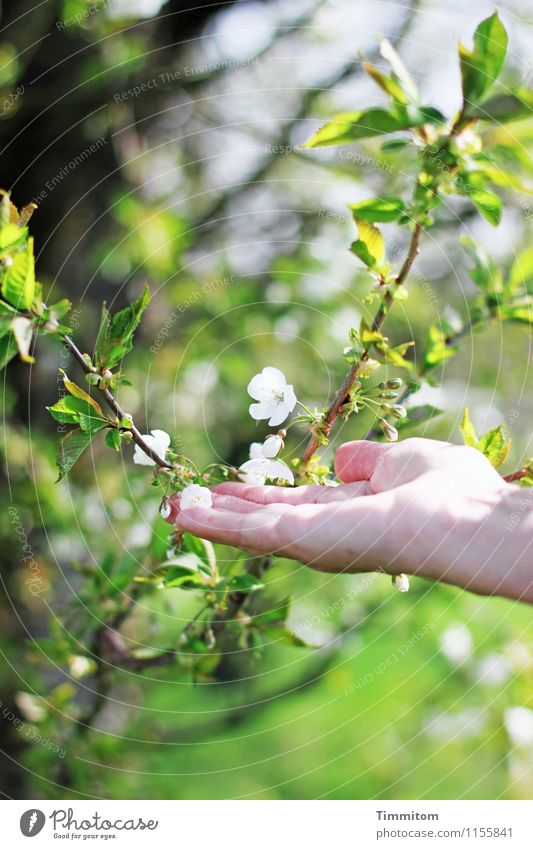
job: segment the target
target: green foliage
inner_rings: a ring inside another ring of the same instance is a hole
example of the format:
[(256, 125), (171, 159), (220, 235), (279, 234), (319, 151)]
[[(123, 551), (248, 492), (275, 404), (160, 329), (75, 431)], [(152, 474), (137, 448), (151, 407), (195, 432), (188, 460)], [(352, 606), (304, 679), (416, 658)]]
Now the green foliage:
[(126, 308), (112, 315), (104, 304), (103, 304), (101, 322), (96, 344), (96, 356), (100, 370), (111, 369), (121, 362), (125, 355), (131, 351), (133, 346), (133, 335), (141, 320), (142, 316), (150, 301), (150, 293), (146, 286), (142, 295)]
[(507, 33), (496, 12), (480, 23), (475, 32), (472, 51), (460, 44), (459, 51), (464, 103), (478, 103), (491, 87), (498, 77), (504, 64), (507, 48)]
[(310, 148), (351, 143), (363, 139), (422, 127), (427, 124), (440, 124), (444, 122), (444, 118), (440, 112), (431, 106), (408, 109), (404, 107), (389, 111), (381, 108), (373, 108), (361, 111), (340, 113), (315, 133), (305, 146)]
[(403, 213), (405, 209), (404, 202), (398, 198), (376, 198), (349, 205), (356, 221), (363, 221), (372, 223), (379, 222), (388, 222), (397, 221)]
[(479, 438), (471, 420), (468, 408), (465, 408), (461, 424), (461, 430), (465, 444), (478, 450), (484, 455), (495, 468), (499, 468), (503, 464), (507, 457), (510, 449), (511, 440), (507, 433), (505, 425), (501, 425), (489, 431)]

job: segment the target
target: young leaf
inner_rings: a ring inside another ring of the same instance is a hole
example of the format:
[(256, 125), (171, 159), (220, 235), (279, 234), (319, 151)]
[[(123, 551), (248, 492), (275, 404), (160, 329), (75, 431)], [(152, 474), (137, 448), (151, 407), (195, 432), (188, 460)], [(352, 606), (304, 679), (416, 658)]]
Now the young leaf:
[(359, 238), (351, 245), (351, 250), (369, 267), (379, 266), (383, 262), (385, 253), (384, 239), (378, 228), (370, 224), (353, 216), (357, 225)]
[(495, 468), (499, 468), (503, 463), (507, 457), (510, 448), (511, 440), (507, 433), (504, 425), (500, 425), (483, 435), (479, 440), (476, 446), (490, 462)]
[(22, 247), (28, 236), (28, 232), (26, 228), (22, 229), (13, 223), (10, 223), (0, 229), (0, 256), (4, 257), (5, 255)]
[(310, 148), (331, 145), (338, 145), (345, 144), (366, 138), (418, 127), (428, 123), (441, 123), (444, 119), (441, 113), (430, 107), (424, 107), (409, 112), (405, 108), (398, 112), (389, 111), (379, 108), (372, 108), (364, 111), (340, 113), (314, 134), (304, 146)]
[(57, 464), (59, 472), (58, 481), (68, 474), (85, 449), (90, 445), (93, 440), (95, 433), (84, 432), (77, 428), (65, 435), (60, 441), (57, 454)]
[(485, 293), (490, 294), (500, 294), (503, 290), (503, 277), (501, 271), (484, 249), (468, 237), (462, 237), (460, 241), (462, 245), (474, 263), (474, 267), (469, 270), (470, 275), (475, 284)]
[(507, 48), (507, 33), (496, 12), (480, 23), (475, 32), (473, 42), (473, 49), (469, 50), (460, 44), (459, 49), (464, 104), (476, 103), (482, 98), (498, 77), (503, 66)]
[(119, 451), (120, 449), (120, 433), (116, 428), (112, 428), (105, 434), (105, 444), (110, 448)]
[(401, 83), (403, 89), (412, 101), (417, 102), (419, 95), (417, 87), (413, 79), (409, 73), (400, 57), (390, 42), (385, 38), (381, 38), (380, 51), (381, 55), (390, 65), (399, 82)]
[(375, 66), (368, 62), (364, 62), (363, 66), (368, 75), (376, 82), (379, 87), (395, 100), (404, 105), (408, 104), (409, 100), (408, 96), (401, 86), (399, 82), (392, 77), (387, 76), (380, 71)]
[(68, 379), (66, 373), (62, 370), (60, 370), (63, 378), (63, 382), (65, 387), (70, 394), (75, 397), (82, 400), (92, 407), (100, 417), (104, 417), (103, 411), (100, 405), (86, 392), (80, 387)]
[(462, 433), (464, 442), (466, 446), (476, 447), (478, 443), (478, 437), (473, 424), (470, 418), (469, 409), (465, 407), (460, 427)]
[(25, 250), (14, 254), (11, 260), (11, 264), (6, 267), (1, 286), (1, 292), (6, 301), (18, 309), (31, 310), (35, 292), (35, 268), (33, 250), (33, 239), (29, 238)]
[(150, 300), (150, 294), (147, 286), (142, 295), (129, 306), (112, 316), (104, 304), (102, 316), (96, 347), (96, 354), (101, 366), (111, 369), (120, 362), (123, 357), (132, 349), (132, 343), (133, 335)]
[(398, 220), (405, 210), (405, 206), (402, 200), (398, 198), (373, 198), (350, 205), (350, 209), (353, 211), (356, 221), (377, 222), (390, 222)]
[(501, 220), (503, 208), (502, 200), (494, 193), (487, 191), (477, 191), (470, 194), (472, 201), (480, 213), (488, 222), (494, 226), (498, 226)]
[(453, 357), (457, 351), (456, 346), (449, 345), (447, 339), (446, 334), (437, 325), (432, 325), (429, 329), (428, 337), (423, 356), (423, 367), (424, 371), (428, 371), (434, 368), (449, 358)]

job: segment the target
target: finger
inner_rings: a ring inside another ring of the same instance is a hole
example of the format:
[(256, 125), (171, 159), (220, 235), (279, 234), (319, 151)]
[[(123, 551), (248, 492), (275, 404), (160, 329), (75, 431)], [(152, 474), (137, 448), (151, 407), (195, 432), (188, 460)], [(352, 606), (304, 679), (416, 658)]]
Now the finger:
[(360, 440), (346, 443), (337, 450), (335, 457), (335, 471), (340, 480), (346, 483), (357, 481), (369, 481), (386, 452), (393, 446), (390, 445)]
[(311, 490), (315, 490), (318, 487), (310, 486), (303, 486), (292, 488), (273, 486), (253, 486), (242, 483), (234, 482), (227, 482), (216, 486), (212, 489), (212, 493), (228, 495), (258, 504), (283, 503), (297, 505), (295, 504), (309, 503), (311, 496)]
[(276, 525), (280, 517), (277, 513), (265, 508), (248, 513), (236, 512), (209, 507), (197, 507), (178, 512), (175, 523), (178, 530), (186, 530), (203, 539), (234, 546), (250, 551), (267, 553), (275, 550), (277, 542)]
[(231, 496), (257, 504), (289, 504), (294, 506), (305, 504), (328, 503), (362, 495), (368, 494), (369, 489), (366, 481), (359, 481), (347, 486), (340, 486), (334, 487), (322, 485), (309, 485), (292, 488), (269, 486), (251, 486), (240, 483), (226, 483), (218, 485), (212, 490), (213, 493)]
[[(212, 502), (214, 507), (221, 510), (226, 510), (235, 513), (258, 513), (258, 504), (254, 502), (238, 497), (212, 492)], [(271, 511), (276, 511), (278, 515), (287, 510), (287, 505), (276, 504), (267, 505)]]

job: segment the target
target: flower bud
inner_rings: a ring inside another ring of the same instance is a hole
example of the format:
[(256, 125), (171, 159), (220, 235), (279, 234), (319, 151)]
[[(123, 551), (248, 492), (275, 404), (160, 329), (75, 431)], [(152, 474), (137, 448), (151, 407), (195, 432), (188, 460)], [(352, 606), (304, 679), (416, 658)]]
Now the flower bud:
[(393, 415), (400, 419), (403, 419), (407, 417), (407, 410), (403, 405), (399, 404), (394, 404), (392, 408)]
[(409, 579), (407, 575), (402, 573), (393, 578), (393, 584), (399, 592), (406, 592), (410, 589)]
[(165, 496), (160, 506), (159, 511), (160, 514), (163, 519), (168, 519), (171, 513), (171, 503), (169, 497)]
[(398, 432), (396, 428), (391, 424), (384, 419), (380, 420), (380, 426), (387, 440), (391, 442), (397, 441), (398, 437)]
[(400, 389), (403, 384), (403, 382), (401, 378), (397, 377), (398, 378), (393, 378), (387, 381), (386, 382), (384, 388), (391, 389)]

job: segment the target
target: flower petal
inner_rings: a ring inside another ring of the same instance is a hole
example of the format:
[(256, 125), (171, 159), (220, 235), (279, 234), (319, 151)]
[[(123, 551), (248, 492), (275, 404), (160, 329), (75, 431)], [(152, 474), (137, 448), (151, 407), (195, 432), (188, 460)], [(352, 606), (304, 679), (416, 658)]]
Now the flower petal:
[(251, 417), (255, 420), (259, 420), (266, 419), (271, 415), (271, 405), (264, 402), (258, 402), (260, 403), (251, 404), (249, 407), (249, 413)]
[(262, 456), (271, 459), (278, 455), (283, 446), (283, 441), (281, 437), (276, 435), (270, 435), (265, 440), (261, 447)]

